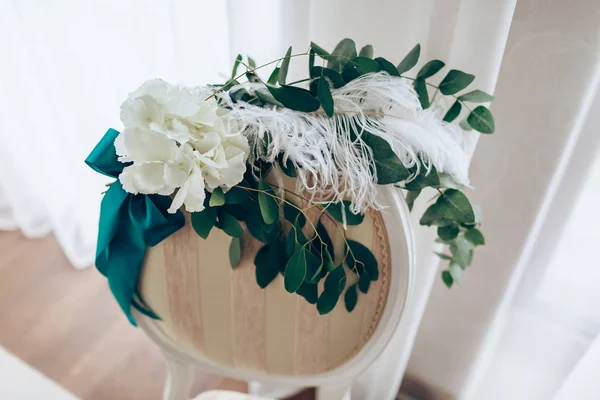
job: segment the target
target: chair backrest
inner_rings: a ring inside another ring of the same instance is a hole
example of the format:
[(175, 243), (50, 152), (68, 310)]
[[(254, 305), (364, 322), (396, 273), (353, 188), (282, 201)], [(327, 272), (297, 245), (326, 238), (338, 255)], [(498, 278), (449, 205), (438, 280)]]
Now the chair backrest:
[[(326, 315), (319, 315), (315, 307), (300, 296), (285, 292), (282, 276), (278, 276), (266, 289), (258, 288), (255, 276), (254, 256), (262, 245), (247, 232), (242, 239), (242, 260), (234, 270), (230, 268), (228, 256), (229, 238), (221, 230), (213, 230), (205, 241), (193, 231), (190, 223), (183, 229), (148, 251), (140, 283), (140, 290), (144, 299), (161, 320), (157, 321), (138, 316), (139, 321), (150, 337), (168, 352), (177, 354), (217, 373), (237, 378), (295, 384), (300, 383), (350, 379), (368, 366), (383, 349), (399, 321), (411, 287), (413, 264), (413, 243), (406, 204), (398, 189), (383, 186), (380, 190), (381, 202), (390, 206), (381, 212), (368, 212), (362, 225), (348, 227), (345, 237), (358, 241), (370, 248), (378, 261), (380, 276), (371, 286), (367, 294), (360, 293), (356, 308), (350, 313), (346, 311), (342, 297), (332, 312)], [(343, 249), (341, 227), (331, 222), (324, 222), (336, 249)], [(336, 262), (344, 256), (336, 253)]]

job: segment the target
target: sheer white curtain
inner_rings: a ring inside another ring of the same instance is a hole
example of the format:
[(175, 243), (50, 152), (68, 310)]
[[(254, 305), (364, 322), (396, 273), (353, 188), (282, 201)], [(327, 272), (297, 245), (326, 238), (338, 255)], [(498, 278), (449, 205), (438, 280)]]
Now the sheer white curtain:
[(0, 97), (0, 229), (21, 229), (26, 236), (35, 237), (53, 232), (73, 265), (79, 268), (92, 265), (97, 230), (98, 208), (106, 180), (84, 165), (83, 160), (108, 127), (120, 128), (119, 107), (121, 101), (144, 80), (155, 77), (186, 84), (223, 80), (217, 74), (229, 69), (228, 27), (225, 2), (169, 0), (0, 0)]

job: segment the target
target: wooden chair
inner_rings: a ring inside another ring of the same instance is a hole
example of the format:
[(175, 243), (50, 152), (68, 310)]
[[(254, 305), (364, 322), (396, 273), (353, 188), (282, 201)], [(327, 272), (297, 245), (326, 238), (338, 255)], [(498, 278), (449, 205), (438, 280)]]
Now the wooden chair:
[[(360, 293), (356, 308), (350, 314), (346, 311), (342, 297), (331, 313), (321, 316), (315, 308), (300, 296), (285, 292), (282, 276), (278, 276), (266, 289), (259, 288), (255, 279), (254, 257), (261, 244), (247, 233), (242, 239), (242, 260), (236, 269), (230, 267), (228, 257), (229, 237), (215, 228), (206, 240), (199, 237), (188, 222), (184, 228), (155, 247), (149, 249), (140, 281), (140, 291), (151, 309), (162, 318), (159, 322), (136, 313), (136, 319), (149, 338), (159, 346), (166, 358), (168, 373), (164, 394), (164, 400), (188, 400), (194, 365), (212, 373), (238, 379), (288, 387), (316, 386), (318, 400), (339, 400), (349, 398), (349, 388), (354, 378), (368, 367), (385, 348), (400, 320), (411, 289), (414, 266), (413, 236), (410, 225), (409, 212), (401, 192), (393, 187), (381, 186), (378, 199), (389, 207), (381, 212), (368, 212), (362, 225), (347, 227), (346, 236), (368, 246), (378, 260), (380, 275), (367, 294)], [(334, 223), (325, 225), (337, 249), (343, 240)], [(343, 255), (335, 254), (337, 260)]]

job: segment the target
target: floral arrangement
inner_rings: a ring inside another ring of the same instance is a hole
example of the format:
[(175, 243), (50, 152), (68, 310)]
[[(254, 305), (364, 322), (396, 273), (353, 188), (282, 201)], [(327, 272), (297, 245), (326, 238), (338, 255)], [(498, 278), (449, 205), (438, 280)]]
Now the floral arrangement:
[[(263, 289), (282, 273), (286, 290), (302, 296), (322, 314), (330, 313), (342, 296), (347, 310), (352, 312), (359, 298), (379, 276), (377, 261), (366, 245), (344, 238), (345, 226), (361, 224), (365, 210), (381, 210), (387, 205), (378, 203), (377, 185), (392, 185), (405, 191), (409, 209), (425, 188), (435, 188), (436, 197), (419, 222), (423, 225), (436, 226), (440, 242), (449, 245), (449, 254), (437, 254), (450, 263), (441, 276), (448, 288), (460, 280), (462, 271), (471, 264), (474, 247), (484, 244), (478, 208), (471, 205), (461, 189), (468, 184), (468, 156), (465, 148), (464, 131), (473, 129), (487, 135), (495, 130), (491, 111), (482, 105), (472, 108), (473, 104), (490, 102), (494, 97), (479, 90), (465, 91), (476, 77), (458, 70), (450, 70), (437, 86), (427, 81), (445, 66), (441, 60), (427, 61), (413, 77), (406, 76), (416, 65), (420, 55), (419, 44), (396, 66), (382, 57), (373, 58), (373, 46), (364, 46), (358, 53), (354, 41), (344, 38), (331, 53), (312, 42), (307, 51), (293, 55), (291, 46), (283, 58), (259, 66), (250, 58), (236, 57), (231, 77), (226, 83), (189, 88), (172, 85), (159, 79), (146, 82), (126, 99), (121, 107), (122, 133), (110, 129), (85, 161), (94, 169), (114, 178), (102, 202), (96, 266), (107, 277), (113, 294), (132, 323), (131, 307), (157, 319), (136, 290), (145, 251), (185, 225), (184, 209), (191, 214), (191, 223), (197, 234), (206, 239), (213, 228), (220, 229), (232, 237), (228, 256), (234, 269), (240, 260), (241, 238), (246, 231), (263, 244), (255, 258), (257, 284)], [(334, 246), (322, 220), (334, 220), (344, 237), (343, 260), (334, 261)], [(307, 57), (309, 77), (290, 83), (286, 78), (292, 58)], [(284, 176), (296, 179), (296, 191), (283, 188)], [(259, 74), (264, 67), (276, 65), (266, 79)], [(315, 208), (319, 211), (317, 219), (306, 213)], [(318, 282), (325, 281), (319, 294)]]

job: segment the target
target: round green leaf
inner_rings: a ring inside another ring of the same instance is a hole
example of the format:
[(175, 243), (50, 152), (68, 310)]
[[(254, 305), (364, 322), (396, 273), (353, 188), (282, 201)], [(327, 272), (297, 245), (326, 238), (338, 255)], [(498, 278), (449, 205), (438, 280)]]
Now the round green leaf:
[(447, 189), (438, 199), (435, 204), (438, 213), (443, 218), (455, 221), (458, 223), (472, 223), (475, 221), (475, 217), (472, 206), (466, 196), (461, 192), (455, 189)]
[(457, 118), (461, 111), (462, 107), (461, 103), (458, 100), (454, 102), (454, 103), (445, 115), (443, 119), (443, 121), (450, 123), (451, 122), (455, 119)]
[(211, 194), (209, 203), (210, 207), (216, 207), (225, 204), (225, 196), (221, 188), (219, 187), (218, 187), (214, 189), (212, 194)]
[(324, 315), (332, 311), (335, 307), (337, 303), (339, 298), (339, 294), (331, 293), (332, 292), (323, 291), (319, 297), (317, 303), (317, 309), (320, 315)]
[(317, 78), (321, 76), (324, 76), (330, 80), (334, 88), (339, 88), (345, 85), (345, 82), (343, 78), (339, 73), (334, 70), (328, 68), (324, 68), (320, 66), (315, 66), (311, 68), (310, 74), (311, 78)]
[(229, 258), (231, 267), (234, 268), (237, 266), (241, 258), (241, 242), (240, 238), (236, 237), (233, 237), (230, 244), (229, 249)]
[(276, 87), (272, 85), (267, 85), (268, 90), (273, 96), (273, 97), (287, 108), (298, 111), (305, 112), (312, 112), (318, 110), (320, 106), (319, 100), (312, 96), (310, 92), (301, 88), (293, 86), (286, 86)]
[(490, 102), (494, 100), (494, 96), (488, 94), (480, 90), (475, 90), (465, 94), (458, 97), (458, 100), (466, 102), (477, 103), (483, 103)]
[(295, 292), (305, 280), (307, 269), (306, 251), (304, 247), (300, 247), (290, 258), (286, 266), (284, 277), (284, 286), (287, 291), (291, 293)]
[(254, 262), (256, 267), (255, 271), (257, 284), (263, 289), (269, 285), (275, 278), (279, 272), (278, 268), (274, 265), (272, 263), (269, 256), (270, 255), (271, 247), (266, 245), (259, 249), (255, 257)]
[(358, 287), (361, 292), (367, 294), (370, 286), (371, 279), (366, 271), (363, 271), (359, 277), (358, 283)]
[(448, 288), (451, 288), (453, 284), (453, 280), (452, 276), (448, 270), (444, 270), (446, 271), (442, 271), (441, 275), (444, 283)]
[(483, 245), (485, 244), (485, 240), (483, 235), (478, 229), (474, 228), (469, 228), (471, 229), (468, 229), (464, 236), (465, 236), (465, 240), (466, 239), (474, 245), (478, 246), (479, 245)]
[(372, 59), (373, 57), (374, 52), (373, 47), (372, 45), (364, 45), (366, 46), (362, 47), (359, 53), (359, 57), (364, 57)]
[(348, 312), (352, 312), (354, 309), (357, 303), (358, 297), (357, 289), (357, 285), (356, 283), (347, 288), (344, 298), (346, 308)]
[(219, 214), (219, 220), (220, 226), (223, 231), (229, 235), (233, 237), (239, 237), (243, 236), (243, 230), (238, 220), (233, 216), (227, 212), (221, 211)]
[(330, 56), (328, 58), (328, 62), (327, 67), (336, 71), (341, 72), (346, 64), (347, 64), (348, 60), (357, 56), (356, 46), (354, 41), (350, 39), (346, 38), (337, 44)]
[(405, 57), (402, 61), (398, 64), (397, 69), (398, 74), (400, 75), (408, 71), (414, 67), (417, 63), (420, 55), (421, 48), (420, 44), (417, 44)]
[(277, 221), (279, 217), (279, 206), (275, 198), (273, 197), (274, 193), (268, 184), (262, 179), (260, 179), (258, 187), (261, 192), (258, 193), (258, 201), (260, 209), (261, 214), (264, 221), (267, 225), (271, 225)]
[(457, 236), (459, 232), (459, 228), (457, 225), (451, 224), (453, 225), (442, 226), (438, 227), (438, 228), (437, 232), (439, 237), (444, 241), (450, 241), (457, 237)]
[(418, 79), (420, 78), (424, 80), (435, 74), (445, 66), (445, 63), (440, 60), (432, 60), (425, 64), (419, 71), (416, 77)]
[(377, 72), (381, 71), (381, 66), (376, 61), (366, 57), (354, 57), (351, 61), (355, 66), (360, 75), (366, 74), (368, 73)]
[(215, 224), (217, 216), (217, 209), (210, 207), (206, 207), (203, 211), (191, 213), (191, 220), (192, 226), (195, 231), (198, 235), (204, 239), (207, 238), (211, 230)]
[(343, 291), (346, 285), (347, 278), (346, 277), (346, 272), (343, 265), (339, 265), (328, 274), (325, 280), (324, 285), (324, 290), (328, 292), (336, 294), (339, 296)]
[(450, 245), (450, 250), (452, 254), (453, 261), (461, 267), (464, 268), (468, 267), (471, 264), (473, 251), (473, 244), (467, 240), (463, 237), (457, 237)]
[(374, 60), (378, 63), (382, 70), (393, 76), (400, 76), (400, 74), (395, 66), (389, 61), (384, 58), (380, 57), (378, 57)]
[(459, 70), (451, 69), (439, 85), (439, 89), (442, 94), (447, 95), (451, 95), (456, 93), (466, 88), (475, 79), (474, 75), (465, 73)]
[(471, 112), (467, 118), (467, 122), (472, 128), (481, 133), (488, 134), (493, 133), (495, 129), (495, 125), (493, 116), (490, 110), (483, 106), (479, 106)]
[(225, 204), (243, 204), (247, 203), (249, 199), (249, 195), (247, 191), (243, 189), (236, 187), (232, 187), (225, 195)]
[(376, 281), (379, 275), (378, 268), (378, 263), (374, 255), (367, 247), (360, 243), (352, 240), (346, 240), (351, 251), (346, 260), (347, 263), (350, 269), (355, 269), (359, 271), (359, 273), (364, 269), (368, 274), (371, 280)]
[(437, 204), (434, 204), (427, 208), (427, 209), (421, 218), (419, 224), (425, 226), (446, 226), (452, 224), (452, 220), (442, 217), (439, 212)]
[(372, 152), (377, 176), (377, 183), (382, 185), (400, 182), (407, 179), (410, 175), (409, 171), (405, 168), (403, 164), (392, 149), (390, 145), (385, 139), (367, 132), (362, 132), (361, 139), (368, 145)]
[(298, 289), (296, 292), (299, 295), (305, 298), (306, 301), (311, 304), (316, 304), (318, 300), (318, 288), (317, 284), (315, 284), (304, 282)]
[(364, 216), (361, 214), (355, 214), (350, 211), (351, 201), (345, 200), (341, 203), (332, 203), (328, 205), (326, 209), (329, 214), (340, 223), (343, 223), (343, 219), (342, 208), (343, 207), (346, 217), (346, 224), (350, 226), (351, 225), (358, 225), (363, 222)]
[(334, 102), (329, 85), (328, 81), (323, 77), (318, 79), (318, 87), (317, 91), (319, 100), (324, 111), (329, 117), (332, 117), (334, 113)]

